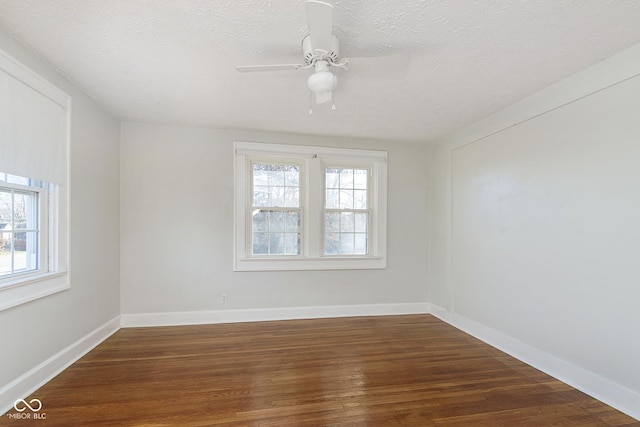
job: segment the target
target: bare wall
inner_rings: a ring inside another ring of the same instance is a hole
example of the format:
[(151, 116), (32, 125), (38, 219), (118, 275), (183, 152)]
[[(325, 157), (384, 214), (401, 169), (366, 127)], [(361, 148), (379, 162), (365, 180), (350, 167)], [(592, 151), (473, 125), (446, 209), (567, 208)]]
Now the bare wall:
[(441, 143), (433, 151), (433, 181), (437, 186), (433, 201), (434, 254), (430, 286), (431, 302), (450, 313), (492, 330), (573, 367), (573, 372), (587, 372), (593, 383), (612, 385), (609, 390), (591, 390), (605, 398), (610, 390), (628, 400), (620, 406), (637, 410), (640, 399), (640, 342), (637, 338), (640, 321), (640, 273), (638, 261), (640, 252), (640, 120), (640, 45), (518, 104)]

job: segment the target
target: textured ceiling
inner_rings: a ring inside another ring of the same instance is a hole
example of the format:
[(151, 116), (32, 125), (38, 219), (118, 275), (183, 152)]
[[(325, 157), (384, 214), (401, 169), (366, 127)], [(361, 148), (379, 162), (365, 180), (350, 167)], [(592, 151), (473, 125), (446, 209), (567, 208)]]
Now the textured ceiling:
[(640, 0), (329, 0), (334, 6), (334, 32), (341, 41), (341, 57), (367, 57), (347, 72), (337, 69), (338, 87), (335, 92), (336, 111), (319, 109), (309, 116), (309, 93), (305, 85), (309, 70), (240, 74), (233, 66), (301, 62), (301, 41), (306, 32), (303, 0), (0, 0), (0, 28), (25, 46), (40, 55), (121, 120), (246, 129), (426, 142), (469, 124), (528, 95), (640, 42)]

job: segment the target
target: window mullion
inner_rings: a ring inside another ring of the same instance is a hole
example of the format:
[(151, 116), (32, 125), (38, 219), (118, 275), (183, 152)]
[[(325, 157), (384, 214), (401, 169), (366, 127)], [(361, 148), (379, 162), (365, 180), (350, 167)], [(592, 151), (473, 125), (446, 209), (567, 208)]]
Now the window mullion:
[(308, 161), (308, 168), (306, 194), (306, 200), (308, 208), (306, 217), (305, 228), (305, 234), (307, 238), (305, 244), (305, 255), (312, 258), (316, 258), (321, 255), (322, 245), (322, 232), (323, 222), (322, 217), (323, 213), (322, 210), (324, 202), (324, 180), (321, 161), (317, 158), (313, 158)]

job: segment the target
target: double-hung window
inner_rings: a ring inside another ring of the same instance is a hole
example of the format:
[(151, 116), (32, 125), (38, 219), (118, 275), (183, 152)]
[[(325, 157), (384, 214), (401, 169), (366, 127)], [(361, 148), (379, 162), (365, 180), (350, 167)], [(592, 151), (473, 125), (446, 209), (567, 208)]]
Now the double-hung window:
[(46, 216), (42, 211), (46, 212), (46, 197), (42, 194), (43, 184), (39, 181), (14, 176), (4, 173), (0, 173), (0, 279), (45, 269), (47, 257), (46, 246), (41, 232), (42, 222)]
[(251, 166), (252, 183), (250, 216), (251, 220), (251, 255), (256, 256), (296, 256), (301, 254), (301, 228), (302, 208), (300, 196), (300, 181), (301, 165), (286, 161), (282, 162), (254, 161)]
[(375, 269), (386, 268), (386, 152), (380, 151), (257, 143), (235, 142), (235, 271), (354, 269)]
[(334, 166), (324, 168), (325, 184), (324, 213), (324, 256), (357, 255), (365, 256), (369, 254), (369, 220), (371, 213), (369, 206), (369, 177), (371, 173), (368, 168), (347, 166), (343, 167)]
[(67, 270), (68, 248), (67, 204), (69, 124), (71, 98), (4, 52), (0, 51), (0, 311), (70, 288)]

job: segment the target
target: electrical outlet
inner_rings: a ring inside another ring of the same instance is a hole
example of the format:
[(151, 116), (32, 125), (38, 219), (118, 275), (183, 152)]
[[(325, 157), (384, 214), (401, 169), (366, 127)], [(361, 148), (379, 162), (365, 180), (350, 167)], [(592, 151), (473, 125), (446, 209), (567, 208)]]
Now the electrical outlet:
[(226, 292), (220, 294), (220, 303), (225, 304), (228, 302), (228, 296)]

